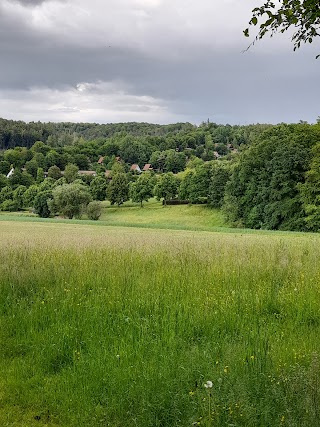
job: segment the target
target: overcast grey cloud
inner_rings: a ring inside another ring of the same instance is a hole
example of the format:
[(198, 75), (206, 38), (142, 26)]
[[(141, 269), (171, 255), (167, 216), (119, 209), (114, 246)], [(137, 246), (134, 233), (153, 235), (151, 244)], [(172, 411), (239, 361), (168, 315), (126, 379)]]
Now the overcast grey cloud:
[(45, 2), (47, 0), (10, 0), (14, 3), (18, 3), (17, 2), (21, 4), (26, 6), (30, 5), (31, 6), (38, 5)]
[(242, 54), (248, 42), (241, 34), (248, 21), (252, 7), (259, 1), (217, 0), (200, 0), (196, 2), (189, 0), (78, 0), (0, 0), (0, 116), (15, 119), (30, 120), (115, 122), (124, 121), (149, 121), (163, 123), (182, 121), (197, 123), (207, 119), (221, 123), (288, 122), (303, 120), (314, 121), (320, 113), (318, 107), (319, 91), (318, 79), (320, 62), (314, 59), (317, 52), (314, 47), (306, 47), (293, 54), (288, 34), (260, 42), (247, 52)]

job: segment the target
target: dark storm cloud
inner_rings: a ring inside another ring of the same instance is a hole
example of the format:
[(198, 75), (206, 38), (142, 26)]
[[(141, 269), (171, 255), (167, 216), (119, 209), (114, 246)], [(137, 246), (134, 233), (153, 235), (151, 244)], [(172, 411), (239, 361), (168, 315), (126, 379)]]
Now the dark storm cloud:
[[(71, 87), (76, 88), (79, 83), (122, 81), (129, 87), (131, 95), (151, 97), (166, 100), (180, 115), (193, 122), (199, 122), (208, 118), (214, 121), (226, 123), (295, 121), (300, 119), (315, 120), (320, 92), (318, 84), (318, 62), (314, 61), (314, 52), (302, 51), (294, 54), (289, 50), (265, 51), (265, 45), (257, 44), (254, 49), (242, 54), (240, 48), (236, 47), (215, 50), (196, 46), (182, 47), (180, 60), (173, 60), (171, 51), (164, 51), (157, 55), (131, 47), (129, 42), (126, 47), (119, 47), (109, 42), (98, 46), (63, 42), (63, 37), (58, 38), (49, 33), (36, 31), (19, 17), (2, 14), (0, 4), (0, 53), (1, 57), (0, 78), (0, 90), (9, 90), (12, 98), (23, 96), (25, 104), (28, 99), (28, 91), (35, 87), (66, 90)], [(72, 111), (78, 107), (62, 106), (59, 111)], [(35, 1), (20, 1), (21, 4), (38, 4), (42, 2)], [(148, 107), (136, 105), (135, 109), (143, 111)]]
[(24, 26), (20, 26), (13, 33), (12, 28), (16, 23), (12, 21), (6, 21), (0, 17), (0, 52), (1, 58), (0, 81), (0, 88), (15, 89), (25, 89), (31, 86), (38, 86), (59, 87), (65, 85), (74, 85), (82, 81), (108, 80), (113, 79), (120, 75), (119, 71), (126, 75), (138, 68), (144, 66), (144, 60), (133, 53), (113, 49), (105, 47), (101, 48), (84, 48), (77, 46), (65, 46), (49, 37), (40, 37)]
[(163, 65), (147, 58), (143, 54), (124, 48), (114, 48), (107, 45), (97, 48), (65, 45), (49, 36), (44, 35), (40, 38), (38, 33), (32, 31), (25, 25), (12, 19), (5, 18), (0, 13), (0, 53), (1, 57), (0, 80), (0, 89), (26, 89), (32, 86), (62, 87), (66, 85), (73, 86), (80, 82), (90, 82), (100, 80), (107, 81), (117, 79), (131, 80), (135, 82), (142, 79), (151, 74), (156, 75), (157, 68), (162, 69)]

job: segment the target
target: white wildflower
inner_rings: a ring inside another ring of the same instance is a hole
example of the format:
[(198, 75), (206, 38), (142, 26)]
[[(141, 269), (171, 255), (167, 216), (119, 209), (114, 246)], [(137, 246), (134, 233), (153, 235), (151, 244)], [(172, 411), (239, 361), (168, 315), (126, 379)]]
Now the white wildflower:
[(207, 381), (204, 385), (205, 388), (212, 388), (213, 384), (212, 381)]

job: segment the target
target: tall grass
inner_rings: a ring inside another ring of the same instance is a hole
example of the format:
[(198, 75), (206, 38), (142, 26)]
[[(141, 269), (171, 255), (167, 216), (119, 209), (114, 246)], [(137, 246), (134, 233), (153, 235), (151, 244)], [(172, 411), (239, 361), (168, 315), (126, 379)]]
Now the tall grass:
[[(320, 417), (320, 376), (319, 367), (320, 331), (320, 297), (319, 238), (273, 235), (184, 234), (184, 240), (178, 232), (161, 234), (160, 244), (150, 245), (147, 229), (136, 244), (130, 244), (133, 234), (116, 244), (105, 235), (105, 244), (89, 244), (78, 229), (76, 238), (72, 233), (74, 228), (65, 226), (63, 234), (73, 236), (71, 245), (48, 244), (44, 239), (33, 246), (29, 240), (0, 245), (0, 426), (62, 426), (163, 427), (200, 425), (207, 426), (300, 426), (318, 426)], [(214, 386), (208, 389), (203, 386), (209, 379)], [(35, 239), (40, 231), (34, 226)]]

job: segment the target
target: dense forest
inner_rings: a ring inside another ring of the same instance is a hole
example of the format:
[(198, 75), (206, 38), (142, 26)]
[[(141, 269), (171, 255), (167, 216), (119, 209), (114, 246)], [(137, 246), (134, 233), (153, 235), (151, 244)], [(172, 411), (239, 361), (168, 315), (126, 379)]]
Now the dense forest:
[(262, 124), (243, 126), (220, 125), (207, 121), (198, 126), (187, 123), (160, 125), (144, 123), (94, 124), (80, 123), (30, 123), (0, 119), (0, 209), (11, 211), (30, 208), (42, 216), (61, 214), (71, 217), (80, 216), (84, 207), (89, 204), (98, 210), (97, 201), (107, 199), (118, 205), (129, 199), (140, 204), (154, 196), (164, 200), (164, 204), (171, 202), (207, 203), (208, 207), (221, 208), (230, 224), (241, 227), (292, 230), (319, 231), (320, 224), (320, 123), (312, 125), (306, 123), (270, 125)]

